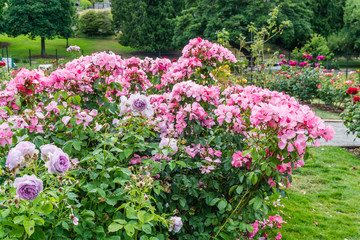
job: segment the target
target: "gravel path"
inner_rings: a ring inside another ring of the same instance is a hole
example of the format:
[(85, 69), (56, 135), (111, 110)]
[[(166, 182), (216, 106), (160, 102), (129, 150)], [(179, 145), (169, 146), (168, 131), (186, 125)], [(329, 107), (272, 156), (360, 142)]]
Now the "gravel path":
[(351, 134), (347, 135), (346, 132), (347, 128), (344, 125), (342, 121), (338, 120), (324, 120), (326, 125), (332, 125), (335, 131), (335, 135), (334, 137), (331, 141), (327, 142), (324, 140), (321, 141), (321, 145), (331, 146), (348, 147), (360, 147), (360, 140), (359, 138), (355, 139), (355, 135)]

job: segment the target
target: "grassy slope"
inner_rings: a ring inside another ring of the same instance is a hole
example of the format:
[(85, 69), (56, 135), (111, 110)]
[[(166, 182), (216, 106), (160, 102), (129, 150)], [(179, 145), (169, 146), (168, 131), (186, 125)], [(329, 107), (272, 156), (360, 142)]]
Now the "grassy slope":
[(317, 116), (325, 120), (325, 119), (328, 120), (341, 120), (341, 118), (339, 114), (329, 112), (321, 110), (315, 108), (311, 108), (315, 113)]
[[(288, 223), (283, 225), (281, 232), (284, 240), (301, 239), (324, 239), (333, 240), (337, 239), (341, 240), (346, 239), (351, 240), (360, 239), (360, 190), (359, 186), (360, 180), (360, 159), (341, 148), (329, 147), (321, 147), (309, 150), (315, 160), (308, 160), (305, 166), (295, 171), (293, 177), (293, 183), (289, 191), (289, 198), (283, 200), (285, 207), (282, 211), (292, 218), (287, 220)], [(353, 170), (354, 166), (359, 170)]]
[[(131, 51), (134, 49), (127, 47), (122, 46), (113, 38), (104, 38), (100, 39), (94, 38), (69, 38), (69, 45), (77, 45), (81, 47), (84, 51), (84, 55), (88, 55), (94, 52), (110, 50), (117, 54), (129, 56)], [(0, 42), (8, 42), (12, 45), (9, 46), (9, 55), (17, 59), (28, 59), (29, 53), (29, 49), (31, 49), (32, 55), (40, 55), (40, 38), (36, 38), (34, 41), (25, 36), (19, 36), (15, 38), (11, 38), (4, 35), (0, 35)], [(51, 55), (55, 55), (56, 48), (58, 50), (58, 55), (66, 57), (70, 55), (66, 51), (66, 39), (54, 39), (45, 41), (46, 47), (46, 54)], [(1, 55), (1, 49), (0, 52)]]

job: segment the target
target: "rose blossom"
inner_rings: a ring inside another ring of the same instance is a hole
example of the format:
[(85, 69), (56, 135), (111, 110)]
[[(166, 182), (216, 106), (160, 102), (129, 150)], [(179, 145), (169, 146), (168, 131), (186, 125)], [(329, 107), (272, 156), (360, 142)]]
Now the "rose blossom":
[(49, 159), (45, 164), (45, 165), (48, 169), (48, 172), (52, 174), (52, 173), (56, 172), (60, 174), (64, 174), (65, 171), (68, 171), (71, 166), (71, 162), (70, 161), (69, 156), (60, 149), (61, 150), (57, 150), (54, 152), (50, 152), (48, 156), (50, 158)]
[(44, 145), (40, 147), (41, 155), (41, 159), (45, 161), (47, 161), (47, 158), (49, 158), (50, 153), (54, 153), (56, 151), (60, 151), (58, 150), (62, 151), (62, 150), (54, 145), (50, 144), (45, 144), (47, 145)]
[(15, 179), (14, 183), (14, 187), (17, 188), (16, 192), (19, 197), (26, 200), (32, 200), (36, 198), (43, 189), (43, 181), (39, 179), (34, 175), (28, 176), (30, 175), (24, 175), (23, 177), (17, 178)]
[(151, 117), (154, 115), (154, 111), (149, 99), (149, 98), (143, 95), (137, 94), (132, 94), (129, 99), (125, 99), (127, 98), (123, 96), (121, 97), (120, 110), (120, 115), (124, 114), (130, 110), (134, 116), (139, 116), (140, 114), (143, 116), (147, 117)]
[(14, 148), (9, 151), (6, 162), (6, 167), (10, 169), (11, 170), (18, 167), (24, 167), (26, 164), (26, 158), (30, 157), (34, 154), (38, 154), (38, 150), (36, 150), (35, 146), (33, 143), (26, 141), (17, 144)]
[(170, 218), (169, 231), (170, 232), (172, 231), (176, 233), (179, 232), (183, 225), (181, 218), (176, 216), (174, 216)]
[(172, 151), (168, 154), (173, 155), (178, 151), (177, 142), (177, 140), (173, 138), (162, 138), (161, 142), (159, 143), (159, 147), (162, 149), (164, 146), (169, 147), (172, 149)]

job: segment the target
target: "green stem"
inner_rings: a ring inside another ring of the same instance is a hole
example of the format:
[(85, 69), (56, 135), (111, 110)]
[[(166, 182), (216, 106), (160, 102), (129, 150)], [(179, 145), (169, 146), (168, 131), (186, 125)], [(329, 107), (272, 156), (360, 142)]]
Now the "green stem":
[(27, 237), (27, 232), (26, 232), (24, 237), (23, 240), (25, 240)]
[(243, 196), (236, 207), (232, 212), (230, 215), (222, 225), (220, 229), (218, 231), (214, 237), (215, 239), (218, 236), (227, 223), (228, 221), (232, 216), (238, 209), (242, 203), (245, 197), (248, 193), (248, 190)]

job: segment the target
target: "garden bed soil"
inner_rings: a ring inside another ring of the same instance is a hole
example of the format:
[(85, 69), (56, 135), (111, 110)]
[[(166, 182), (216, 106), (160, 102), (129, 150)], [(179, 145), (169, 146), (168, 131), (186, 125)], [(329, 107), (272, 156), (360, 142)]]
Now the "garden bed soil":
[(299, 102), (303, 105), (306, 105), (310, 107), (310, 108), (314, 108), (325, 111), (338, 114), (342, 113), (343, 109), (341, 108), (336, 107), (331, 105), (325, 104), (317, 104), (305, 102)]
[(360, 147), (357, 147), (353, 148), (345, 148), (345, 150), (355, 155), (360, 159)]

